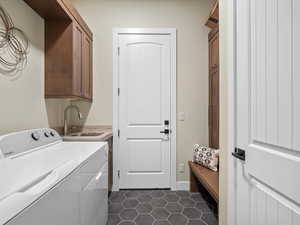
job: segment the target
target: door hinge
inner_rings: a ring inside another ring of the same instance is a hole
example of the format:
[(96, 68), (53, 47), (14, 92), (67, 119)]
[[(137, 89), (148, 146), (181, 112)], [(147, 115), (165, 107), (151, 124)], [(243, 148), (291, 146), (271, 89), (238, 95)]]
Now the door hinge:
[(118, 88), (118, 92), (117, 90), (118, 93), (118, 96), (120, 96), (120, 88)]
[(118, 170), (118, 177), (120, 180), (120, 170)]
[(118, 130), (118, 137), (120, 137), (120, 130)]
[(118, 56), (120, 56), (120, 47), (118, 47)]

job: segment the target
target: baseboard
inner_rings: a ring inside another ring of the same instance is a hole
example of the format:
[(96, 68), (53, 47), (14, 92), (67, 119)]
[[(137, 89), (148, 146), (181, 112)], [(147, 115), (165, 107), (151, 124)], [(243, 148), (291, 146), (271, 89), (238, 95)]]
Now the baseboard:
[[(190, 188), (190, 182), (188, 181), (177, 181), (176, 184), (176, 189), (174, 190), (181, 190), (188, 191)], [(113, 185), (112, 191), (119, 191), (119, 188), (115, 185)]]
[(183, 190), (188, 191), (190, 186), (190, 182), (188, 181), (177, 181), (176, 184), (176, 190)]

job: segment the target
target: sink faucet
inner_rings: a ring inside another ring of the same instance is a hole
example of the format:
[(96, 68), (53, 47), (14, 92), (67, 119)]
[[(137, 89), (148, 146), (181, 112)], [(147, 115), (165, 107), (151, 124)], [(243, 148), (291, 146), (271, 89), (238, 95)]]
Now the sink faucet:
[(83, 117), (78, 106), (74, 105), (70, 104), (72, 105), (69, 105), (69, 106), (65, 108), (64, 113), (64, 135), (66, 136), (68, 133), (68, 126), (67, 121), (68, 111), (72, 109), (75, 109), (77, 112), (78, 118), (80, 121)]

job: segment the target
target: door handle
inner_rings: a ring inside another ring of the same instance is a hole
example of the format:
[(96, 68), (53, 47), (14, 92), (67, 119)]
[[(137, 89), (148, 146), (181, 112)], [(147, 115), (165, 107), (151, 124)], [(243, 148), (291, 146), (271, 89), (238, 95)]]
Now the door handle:
[(235, 148), (235, 150), (232, 154), (234, 157), (239, 159), (243, 161), (245, 161), (246, 157), (245, 150), (239, 148)]
[(170, 130), (168, 129), (164, 129), (166, 130), (160, 131), (160, 133), (165, 134), (166, 134), (166, 135), (170, 133)]

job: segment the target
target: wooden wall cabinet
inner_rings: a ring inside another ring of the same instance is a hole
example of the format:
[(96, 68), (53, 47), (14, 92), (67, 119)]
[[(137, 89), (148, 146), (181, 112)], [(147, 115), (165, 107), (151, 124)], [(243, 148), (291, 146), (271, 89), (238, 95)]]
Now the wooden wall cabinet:
[(72, 98), (92, 101), (93, 95), (93, 38), (93, 34), (79, 14), (74, 8), (69, 0), (48, 0), (44, 1), (36, 0), (24, 0), (26, 3), (45, 19), (45, 98)]
[(83, 66), (82, 71), (82, 94), (84, 98), (88, 99), (92, 99), (93, 93), (93, 82), (92, 84), (93, 78), (93, 41), (86, 35), (83, 36), (82, 48), (83, 46), (82, 57)]
[(73, 78), (72, 82), (73, 86), (73, 95), (79, 97), (90, 100), (92, 100), (92, 83), (93, 79), (92, 68), (92, 55), (93, 49), (92, 45), (93, 41), (81, 28), (78, 24), (74, 22), (73, 25)]
[(219, 34), (218, 29), (215, 29), (210, 32), (209, 37), (209, 146), (218, 150), (219, 146), (219, 88), (220, 90), (219, 83)]
[(207, 26), (211, 28), (214, 29), (218, 27), (219, 19), (219, 2), (220, 1), (216, 0), (213, 6), (213, 7), (210, 12), (209, 17), (206, 23), (206, 27)]
[(219, 99), (220, 90), (219, 79), (219, 32), (218, 28), (219, 18), (219, 2), (220, 1), (216, 0), (211, 11), (208, 19), (205, 25), (212, 29), (208, 36), (209, 44), (209, 114), (209, 146), (218, 150), (219, 146)]

